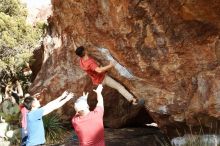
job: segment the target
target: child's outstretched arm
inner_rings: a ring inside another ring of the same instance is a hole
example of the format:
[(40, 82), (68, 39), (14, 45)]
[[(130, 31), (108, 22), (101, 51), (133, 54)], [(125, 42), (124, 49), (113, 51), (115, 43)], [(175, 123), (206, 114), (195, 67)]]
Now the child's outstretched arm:
[(41, 107), (45, 110), (44, 111), (43, 115), (46, 115), (55, 110), (61, 107), (62, 106), (68, 101), (73, 98), (73, 93), (69, 93), (69, 95), (67, 91), (65, 91), (61, 96), (45, 105), (46, 106)]

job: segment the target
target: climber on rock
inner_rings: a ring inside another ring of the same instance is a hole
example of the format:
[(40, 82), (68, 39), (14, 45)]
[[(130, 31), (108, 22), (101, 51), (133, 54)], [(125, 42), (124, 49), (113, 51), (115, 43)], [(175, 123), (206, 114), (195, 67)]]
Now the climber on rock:
[(80, 59), (80, 66), (89, 76), (91, 78), (94, 85), (103, 84), (115, 89), (124, 97), (130, 102), (134, 105), (144, 105), (144, 101), (143, 99), (137, 100), (139, 99), (134, 98), (134, 96), (125, 89), (123, 85), (122, 85), (118, 82), (106, 74), (106, 72), (112, 68), (115, 64), (112, 62), (111, 62), (107, 65), (103, 67), (99, 67), (94, 59), (89, 56), (87, 51), (83, 46), (79, 46), (81, 47), (76, 48), (75, 52), (78, 57), (79, 55)]

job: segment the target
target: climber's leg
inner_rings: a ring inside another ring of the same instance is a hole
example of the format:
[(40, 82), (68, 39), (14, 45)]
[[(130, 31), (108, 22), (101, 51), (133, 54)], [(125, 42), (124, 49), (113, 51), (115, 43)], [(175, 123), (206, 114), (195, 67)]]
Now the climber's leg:
[(126, 90), (123, 85), (122, 85), (118, 82), (112, 78), (110, 76), (106, 75), (104, 80), (103, 81), (103, 85), (106, 85), (117, 90), (120, 94), (130, 102), (135, 105), (141, 103), (136, 100), (138, 99), (135, 99), (133, 95)]

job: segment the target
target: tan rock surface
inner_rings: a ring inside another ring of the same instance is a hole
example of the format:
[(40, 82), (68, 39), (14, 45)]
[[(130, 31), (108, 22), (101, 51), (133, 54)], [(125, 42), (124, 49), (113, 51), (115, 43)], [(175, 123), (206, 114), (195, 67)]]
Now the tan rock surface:
[[(165, 1), (158, 0), (152, 1), (148, 0), (144, 1), (138, 0), (110, 0), (106, 1), (52, 0), (53, 14), (49, 20), (50, 27), (44, 41), (43, 65), (34, 82), (30, 90), (34, 93), (39, 91), (45, 87), (49, 88), (45, 94), (43, 102), (49, 102), (54, 96), (58, 96), (65, 89), (75, 92), (77, 96), (81, 95), (83, 90), (92, 91), (92, 85), (90, 80), (86, 75), (79, 67), (77, 56), (74, 54), (73, 41), (78, 45), (83, 45), (87, 47), (93, 57), (103, 65), (107, 64), (109, 59), (103, 51), (103, 48), (107, 49), (117, 62), (126, 69), (120, 68), (112, 69), (108, 74), (120, 82), (131, 92), (138, 98), (142, 97), (146, 100), (145, 107), (147, 111), (145, 115), (148, 119), (150, 115), (161, 128), (175, 131), (179, 128), (183, 130), (183, 128), (189, 129), (190, 126), (203, 126), (212, 130), (214, 125), (220, 125), (220, 97), (219, 93), (220, 83), (219, 73), (220, 47), (219, 33), (220, 25), (220, 1), (212, 0), (208, 1), (204, 0), (186, 1), (173, 1), (169, 0)], [(115, 91), (105, 87), (104, 93), (106, 110), (105, 119), (105, 125), (111, 127), (121, 127), (127, 124), (131, 121), (140, 113), (138, 109), (134, 109)], [(70, 103), (62, 109), (68, 119), (73, 113), (73, 103)], [(95, 102), (95, 96), (91, 93), (90, 103), (94, 106)], [(150, 119), (143, 122), (150, 122)], [(138, 122), (139, 119), (134, 119)]]

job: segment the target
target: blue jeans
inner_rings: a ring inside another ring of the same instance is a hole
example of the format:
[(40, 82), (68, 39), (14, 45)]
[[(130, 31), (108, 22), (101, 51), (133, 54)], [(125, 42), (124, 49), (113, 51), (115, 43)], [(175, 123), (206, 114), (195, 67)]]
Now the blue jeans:
[(27, 137), (27, 133), (25, 133), (25, 129), (23, 128), (21, 128), (21, 146), (25, 146), (26, 144)]

